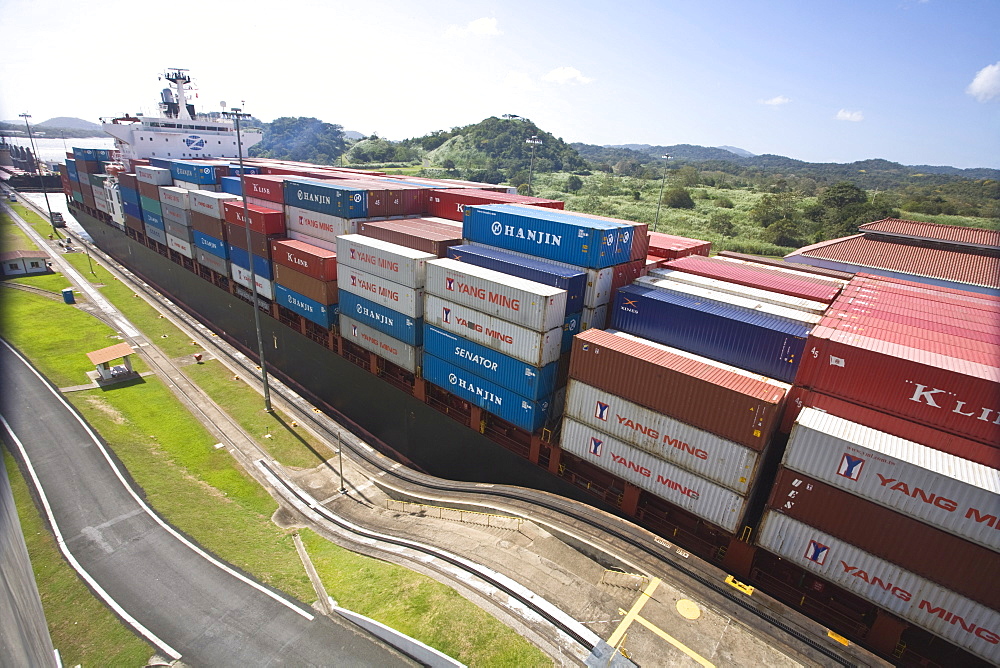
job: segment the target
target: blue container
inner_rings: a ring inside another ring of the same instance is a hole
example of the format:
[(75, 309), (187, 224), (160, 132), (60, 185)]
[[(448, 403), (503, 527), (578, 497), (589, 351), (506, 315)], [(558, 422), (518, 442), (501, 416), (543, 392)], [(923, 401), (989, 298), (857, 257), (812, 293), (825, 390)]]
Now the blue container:
[(617, 329), (788, 383), (793, 381), (811, 327), (772, 315), (717, 302), (631, 284), (618, 291), (611, 317), (613, 329)]
[(423, 377), (431, 383), (527, 431), (534, 433), (545, 424), (550, 406), (551, 397), (538, 401), (532, 401), (493, 382), (427, 353), (426, 348), (423, 360)]
[(339, 310), (349, 317), (370, 326), (379, 331), (410, 345), (421, 346), (423, 338), (423, 319), (412, 318), (342, 289), (339, 292)]
[(172, 178), (178, 181), (182, 181), (204, 185), (217, 183), (217, 171), (214, 165), (199, 163), (192, 163), (180, 161), (171, 161), (170, 167)]
[(141, 218), (145, 223), (161, 230), (165, 230), (165, 224), (162, 217), (160, 215), (145, 209), (143, 209)]
[(548, 397), (555, 389), (558, 366), (558, 362), (553, 362), (541, 368), (532, 366), (477, 343), (425, 323), (423, 345), (426, 352), (463, 369), (479, 375), (487, 376), (490, 380), (511, 391), (532, 400)]
[[(240, 164), (229, 164), (229, 172), (230, 176), (239, 176), (241, 172)], [(260, 173), (260, 169), (258, 167), (248, 166), (243, 166), (243, 173), (250, 175), (255, 175)]]
[(575, 216), (568, 212), (538, 207), (527, 207), (503, 204), (464, 207), (463, 236), (470, 241), (515, 251), (587, 268), (603, 268), (629, 261), (634, 227), (628, 223)]
[(466, 245), (448, 247), (448, 257), (454, 259), (567, 291), (567, 313), (575, 313), (582, 310), (587, 278), (585, 273), (535, 258), (527, 258), (490, 247)]
[(339, 186), (330, 181), (289, 180), (284, 183), (284, 204), (343, 218), (363, 218), (368, 216), (367, 190), (355, 187)]
[(153, 226), (146, 223), (144, 227), (147, 236), (152, 239), (162, 244), (166, 245), (167, 241), (166, 236), (166, 232), (162, 229)]
[(572, 345), (572, 338), (580, 331), (582, 319), (582, 312), (577, 312), (567, 316), (564, 322), (562, 339), (561, 344), (561, 353), (565, 353), (570, 352)]
[(197, 230), (192, 230), (193, 242), (197, 248), (201, 249), (217, 257), (224, 259), (228, 259), (228, 244), (224, 241), (203, 233)]
[[(273, 277), (273, 269), (270, 261), (266, 258), (253, 254), (253, 272), (260, 277), (271, 281)], [(250, 252), (228, 243), (229, 249), (229, 257), (231, 262), (245, 269), (249, 270), (250, 266)]]
[(142, 209), (153, 213), (159, 216), (162, 216), (162, 207), (159, 200), (140, 195), (140, 204)]
[(220, 178), (220, 183), (222, 190), (222, 192), (242, 197), (242, 182), (239, 176), (228, 176)]
[(97, 149), (89, 148), (81, 148), (73, 147), (72, 152), (74, 156), (74, 159), (94, 162), (98, 161), (97, 154)]
[(148, 159), (150, 166), (165, 169), (169, 169), (172, 162), (172, 160), (168, 159), (152, 157)]
[(337, 320), (336, 315), (337, 310), (334, 305), (329, 307), (289, 289), (282, 285), (274, 283), (274, 302), (325, 328), (329, 329)]
[(107, 149), (94, 149), (95, 157), (94, 159), (100, 162), (105, 162), (110, 161), (111, 157), (111, 151)]
[(73, 181), (79, 182), (79, 175), (75, 159), (67, 159), (65, 162), (70, 180)]
[(141, 220), (145, 218), (144, 217), (142, 209), (134, 203), (127, 201), (123, 199), (123, 207), (124, 213), (131, 216)]
[(138, 191), (123, 185), (120, 185), (121, 198), (123, 203), (130, 203), (134, 205), (138, 208), (141, 207), (141, 196)]

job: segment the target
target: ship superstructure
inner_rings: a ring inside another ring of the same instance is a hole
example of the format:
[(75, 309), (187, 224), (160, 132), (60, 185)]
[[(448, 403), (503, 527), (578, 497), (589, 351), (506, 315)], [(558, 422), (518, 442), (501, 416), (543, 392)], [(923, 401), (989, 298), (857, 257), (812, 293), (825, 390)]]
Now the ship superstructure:
[[(171, 68), (161, 76), (170, 86), (162, 90), (159, 105), (160, 115), (155, 117), (140, 115), (114, 118), (102, 123), (102, 129), (114, 138), (121, 162), (149, 158), (182, 159), (238, 157), (238, 151), (236, 130), (231, 122), (206, 114), (197, 114), (187, 95), (191, 92), (191, 78), (186, 69)], [(261, 129), (243, 127), (240, 132), (244, 151), (262, 140)]]

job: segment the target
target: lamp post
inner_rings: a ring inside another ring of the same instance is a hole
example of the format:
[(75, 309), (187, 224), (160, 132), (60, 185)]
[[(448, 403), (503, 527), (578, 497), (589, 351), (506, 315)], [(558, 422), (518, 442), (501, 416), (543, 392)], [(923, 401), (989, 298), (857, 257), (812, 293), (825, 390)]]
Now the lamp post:
[(534, 162), (536, 146), (544, 143), (535, 135), (526, 140), (526, 143), (531, 145), (531, 155), (529, 171), (528, 194), (529, 196), (533, 194), (532, 191), (533, 166)]
[(52, 212), (47, 192), (41, 172), (40, 167), (38, 154), (28, 120), (32, 116), (27, 113), (22, 113), (18, 116), (24, 118), (29, 139), (30, 144), (32, 148), (36, 171), (45, 200), (50, 222), (54, 234), (58, 237), (58, 233), (52, 219)]
[(654, 231), (658, 231), (658, 221), (662, 200), (662, 195), (664, 187), (668, 161), (672, 157), (668, 154), (661, 156), (664, 161), (664, 165), (659, 193), (656, 214), (654, 222)]
[(259, 301), (256, 289), (256, 276), (253, 264), (253, 247), (249, 224), (250, 220), (246, 194), (245, 175), (240, 127), (240, 118), (250, 118), (249, 113), (242, 113), (242, 108), (231, 108), (229, 112), (222, 111), (223, 118), (234, 120), (237, 136), (240, 176), (247, 249), (249, 259), (250, 289), (254, 314), (254, 321), (258, 346), (259, 360), (261, 370), (265, 411), (269, 413), (274, 412), (271, 405), (264, 350), (263, 340), (260, 323)]

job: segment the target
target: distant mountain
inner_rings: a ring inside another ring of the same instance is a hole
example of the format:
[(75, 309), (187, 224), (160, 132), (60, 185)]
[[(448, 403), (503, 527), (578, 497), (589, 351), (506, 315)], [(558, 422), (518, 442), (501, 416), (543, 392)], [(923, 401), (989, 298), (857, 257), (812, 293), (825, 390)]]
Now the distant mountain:
[(740, 148), (731, 146), (724, 145), (716, 148), (724, 149), (741, 157), (747, 157), (745, 158), (755, 157), (755, 154)]
[(37, 123), (35, 127), (42, 127), (60, 129), (91, 130), (102, 133), (100, 124), (73, 117), (54, 117), (43, 122)]
[(346, 139), (354, 141), (363, 139), (366, 136), (357, 131), (346, 130), (342, 132)]

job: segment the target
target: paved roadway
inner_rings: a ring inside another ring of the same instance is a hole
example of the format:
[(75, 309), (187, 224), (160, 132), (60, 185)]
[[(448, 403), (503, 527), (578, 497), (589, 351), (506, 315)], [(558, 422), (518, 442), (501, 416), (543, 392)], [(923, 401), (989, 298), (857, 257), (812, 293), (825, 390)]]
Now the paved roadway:
[(324, 665), (380, 666), (415, 665), (412, 661), (347, 624), (314, 614), (309, 608), (255, 582), (204, 552), (150, 511), (113, 456), (66, 401), (16, 353), (0, 341), (0, 377), (4, 378), (4, 389), (0, 396), (0, 414), (6, 423), (0, 431), (16, 453), (22, 447), (31, 466), (29, 474), (44, 491), (43, 504), (55, 519), (57, 540), (69, 553), (68, 560), (85, 573), (84, 579), (123, 618), (156, 646), (162, 654), (191, 665), (232, 666), (261, 665), (319, 666)]

